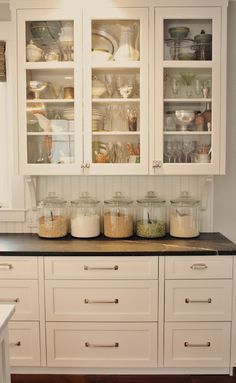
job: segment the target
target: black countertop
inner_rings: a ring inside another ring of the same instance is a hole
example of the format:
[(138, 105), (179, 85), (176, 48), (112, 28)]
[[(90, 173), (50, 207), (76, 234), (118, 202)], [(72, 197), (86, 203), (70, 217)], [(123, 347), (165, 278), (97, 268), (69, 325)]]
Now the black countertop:
[(110, 239), (106, 238), (102, 235), (95, 239), (77, 239), (69, 236), (59, 239), (47, 239), (39, 238), (37, 234), (6, 234), (2, 233), (0, 236), (0, 255), (64, 255), (124, 255), (131, 255), (135, 256), (140, 255), (236, 255), (236, 245), (221, 234), (219, 233), (202, 233), (199, 237), (190, 239), (177, 239), (169, 236), (159, 239), (143, 239), (135, 236), (128, 239)]

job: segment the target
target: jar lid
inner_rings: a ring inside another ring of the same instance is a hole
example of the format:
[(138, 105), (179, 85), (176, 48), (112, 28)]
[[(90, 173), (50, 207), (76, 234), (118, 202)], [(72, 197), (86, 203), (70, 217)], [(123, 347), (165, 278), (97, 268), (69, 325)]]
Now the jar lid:
[(153, 204), (160, 205), (165, 205), (165, 200), (161, 199), (154, 191), (148, 191), (146, 196), (139, 200), (137, 200), (137, 203), (141, 204), (150, 205), (155, 205)]
[(172, 203), (170, 204), (172, 204), (190, 207), (199, 205), (200, 201), (194, 198), (186, 191), (182, 191), (180, 195), (177, 199), (169, 201)]
[(39, 206), (52, 207), (61, 207), (61, 206), (66, 204), (67, 202), (68, 201), (64, 200), (58, 196), (55, 192), (49, 192), (47, 196), (45, 198), (40, 201)]
[(115, 192), (115, 195), (109, 200), (105, 200), (104, 203), (110, 205), (115, 206), (119, 206), (124, 205), (122, 206), (128, 205), (133, 203), (133, 201), (128, 198), (124, 196), (123, 196), (121, 192)]
[(95, 205), (99, 203), (101, 201), (94, 199), (96, 198), (91, 197), (88, 192), (82, 192), (78, 199), (71, 201), (71, 204), (75, 206), (80, 206)]

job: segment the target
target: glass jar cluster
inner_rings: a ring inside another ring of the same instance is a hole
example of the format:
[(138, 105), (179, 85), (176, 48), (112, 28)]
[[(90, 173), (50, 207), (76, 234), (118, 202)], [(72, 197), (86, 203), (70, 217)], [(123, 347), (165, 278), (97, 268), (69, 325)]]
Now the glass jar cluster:
[[(132, 200), (122, 195), (122, 192), (116, 192), (112, 198), (104, 201), (104, 212), (103, 217), (104, 235), (109, 238), (130, 238), (135, 232), (137, 236), (144, 238), (160, 238), (165, 236), (167, 231), (167, 207), (166, 202), (151, 191), (144, 198), (137, 200), (136, 211), (136, 218)], [(88, 193), (82, 193), (78, 199), (71, 202), (70, 217), (68, 214), (67, 203), (55, 195), (55, 193), (50, 193), (45, 199), (41, 201), (39, 206), (38, 235), (44, 238), (60, 238), (65, 236), (70, 232), (73, 237), (78, 238), (95, 238), (99, 236), (101, 232), (101, 209), (100, 202), (96, 199), (92, 198)], [(171, 201), (170, 208), (170, 235), (179, 238), (190, 238), (199, 236), (199, 201), (191, 197), (187, 192), (183, 192), (179, 198)]]

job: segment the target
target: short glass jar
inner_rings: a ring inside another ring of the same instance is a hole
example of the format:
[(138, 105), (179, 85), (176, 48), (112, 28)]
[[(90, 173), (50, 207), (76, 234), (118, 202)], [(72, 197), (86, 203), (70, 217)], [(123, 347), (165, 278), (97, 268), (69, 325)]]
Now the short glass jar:
[(67, 202), (64, 200), (59, 198), (54, 192), (50, 192), (46, 198), (40, 201), (39, 206), (38, 231), (38, 236), (45, 238), (58, 238), (66, 236), (68, 232), (67, 227), (68, 229), (67, 212)]
[(170, 235), (174, 237), (183, 238), (191, 238), (199, 236), (200, 224), (200, 201), (197, 200), (190, 196), (188, 192), (182, 192), (179, 198), (171, 201), (170, 214)]
[(153, 191), (149, 191), (145, 197), (137, 201), (137, 212), (136, 229), (136, 233), (139, 237), (150, 238), (157, 238), (165, 236), (166, 232), (166, 202), (157, 196)]
[(123, 196), (121, 192), (116, 192), (114, 196), (109, 200), (104, 200), (104, 236), (111, 238), (125, 238), (129, 237), (133, 235), (133, 205), (132, 207), (133, 201)]
[(100, 236), (100, 201), (93, 198), (87, 192), (83, 192), (77, 200), (71, 201), (71, 236), (79, 238), (92, 238)]

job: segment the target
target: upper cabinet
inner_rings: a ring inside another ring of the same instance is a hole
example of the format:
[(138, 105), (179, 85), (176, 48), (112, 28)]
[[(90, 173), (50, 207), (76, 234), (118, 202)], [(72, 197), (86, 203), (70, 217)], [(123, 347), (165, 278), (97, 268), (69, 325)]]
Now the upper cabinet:
[(120, 0), (115, 5), (103, 0), (101, 6), (90, 6), (83, 1), (79, 4), (73, 1), (69, 10), (65, 1), (60, 2), (49, 0), (48, 9), (41, 9), (39, 4), (33, 8), (27, 0), (12, 1), (12, 10), (16, 9), (18, 77), (18, 109), (20, 173), (37, 175), (90, 174), (219, 174), (224, 172), (225, 145), (225, 93), (226, 81), (225, 48), (226, 0), (216, 6), (185, 6), (176, 0), (164, 5), (157, 0), (144, 2), (130, 0), (126, 3)]

